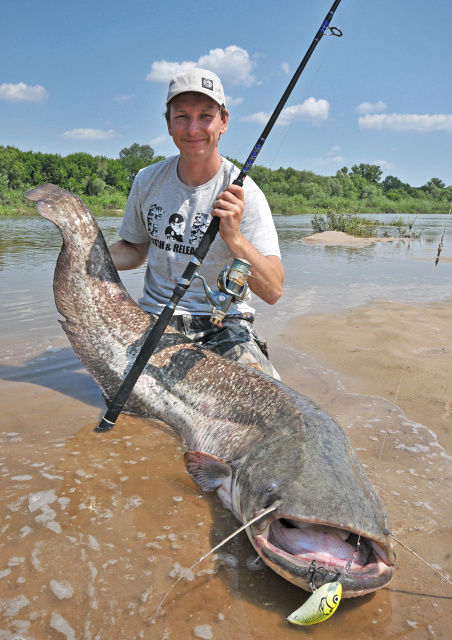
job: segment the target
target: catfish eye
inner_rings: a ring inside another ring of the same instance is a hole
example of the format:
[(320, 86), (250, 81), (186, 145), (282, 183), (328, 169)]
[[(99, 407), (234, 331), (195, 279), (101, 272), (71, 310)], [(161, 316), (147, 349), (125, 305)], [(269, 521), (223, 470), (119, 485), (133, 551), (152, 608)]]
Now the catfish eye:
[(272, 483), (267, 486), (267, 492), (269, 493), (273, 492), (276, 487), (276, 484), (274, 483)]

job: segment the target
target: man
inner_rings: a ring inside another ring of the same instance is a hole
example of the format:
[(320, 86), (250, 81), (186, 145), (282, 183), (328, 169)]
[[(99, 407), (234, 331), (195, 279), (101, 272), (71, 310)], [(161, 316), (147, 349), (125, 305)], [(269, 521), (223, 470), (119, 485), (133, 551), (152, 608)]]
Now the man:
[[(138, 173), (132, 187), (119, 233), (122, 239), (111, 247), (111, 255), (118, 270), (135, 269), (148, 260), (143, 296), (139, 302), (142, 308), (151, 314), (158, 315), (167, 303), (208, 224), (209, 215), (220, 217), (219, 235), (213, 243), (200, 270), (211, 289), (216, 290), (218, 275), (233, 257), (245, 258), (252, 264), (252, 276), (248, 280), (251, 291), (270, 304), (275, 304), (281, 295), (284, 276), (276, 232), (265, 196), (250, 178), (246, 178), (243, 188), (231, 184), (240, 171), (218, 153), (218, 141), (227, 130), (229, 116), (220, 79), (213, 72), (195, 68), (177, 75), (171, 80), (168, 91), (166, 116), (168, 131), (179, 151), (179, 155), (147, 167)], [(220, 328), (209, 322), (211, 307), (199, 280), (195, 280), (177, 307), (171, 326), (222, 355), (261, 370), (275, 377), (279, 376), (263, 353), (263, 344), (253, 327), (254, 310), (250, 305), (250, 292), (244, 301), (232, 305)]]

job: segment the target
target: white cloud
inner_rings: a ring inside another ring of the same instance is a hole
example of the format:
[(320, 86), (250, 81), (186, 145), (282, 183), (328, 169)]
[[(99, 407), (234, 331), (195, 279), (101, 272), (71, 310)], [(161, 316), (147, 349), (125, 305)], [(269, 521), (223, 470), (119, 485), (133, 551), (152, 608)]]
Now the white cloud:
[(393, 167), (393, 165), (389, 162), (385, 160), (378, 160), (374, 162), (371, 164), (378, 166), (379, 166), (383, 169), (392, 169)]
[(323, 157), (313, 158), (312, 163), (318, 166), (324, 166), (333, 163), (343, 163), (345, 162), (345, 158), (341, 156), (330, 156), (327, 154)]
[(169, 136), (165, 134), (163, 134), (159, 136), (150, 140), (150, 144), (154, 146), (157, 146), (164, 143), (169, 140)]
[(412, 131), (426, 133), (440, 131), (452, 133), (452, 114), (425, 115), (409, 114), (387, 114), (371, 115), (369, 114), (358, 118), (359, 128), (364, 129), (393, 130), (403, 132)]
[(218, 48), (210, 51), (208, 55), (201, 57), (198, 62), (201, 67), (210, 69), (219, 75), (221, 79), (225, 84), (236, 85), (241, 84), (247, 86), (257, 83), (255, 77), (251, 75), (251, 71), (255, 65), (255, 62), (251, 60), (247, 51), (243, 48), (232, 45), (224, 49)]
[(343, 163), (346, 159), (342, 156), (338, 155), (339, 150), (340, 152), (340, 147), (336, 146), (333, 146), (330, 151), (326, 152), (323, 157), (314, 158), (312, 161), (315, 164), (320, 166), (325, 165), (332, 163)]
[(380, 100), (376, 103), (364, 102), (359, 105), (356, 109), (358, 113), (364, 114), (379, 113), (383, 111), (387, 108), (386, 104)]
[(167, 84), (173, 76), (196, 66), (196, 63), (187, 61), (181, 63), (173, 62), (169, 62), (165, 60), (162, 60), (157, 62), (153, 62), (151, 66), (151, 71), (145, 78), (144, 80)]
[(289, 74), (290, 70), (289, 64), (287, 62), (283, 62), (281, 65), (281, 67), (282, 69), (285, 74)]
[(134, 94), (125, 94), (118, 96), (114, 98), (114, 101), (121, 102), (129, 101), (130, 100), (136, 98), (136, 94), (132, 93)]
[(61, 137), (68, 139), (81, 140), (99, 140), (110, 139), (118, 135), (111, 129), (107, 131), (98, 129), (86, 128), (78, 128), (68, 131), (64, 132)]
[(18, 83), (18, 84), (6, 83), (0, 84), (0, 100), (13, 101), (21, 101), (42, 102), (48, 98), (48, 93), (46, 89), (40, 85), (30, 86), (22, 82)]
[[(287, 126), (298, 120), (310, 120), (315, 122), (328, 119), (329, 109), (330, 106), (327, 100), (321, 99), (317, 100), (312, 97), (305, 100), (303, 104), (299, 105), (294, 105), (283, 109), (276, 123), (278, 126)], [(271, 115), (270, 113), (260, 112), (240, 118), (241, 120), (265, 125), (268, 121)]]
[(201, 57), (196, 61), (171, 62), (164, 60), (153, 62), (151, 66), (151, 72), (146, 76), (145, 80), (162, 83), (168, 83), (173, 76), (194, 67), (206, 68), (218, 74), (224, 84), (229, 85), (240, 85), (248, 86), (252, 84), (256, 84), (256, 78), (250, 73), (256, 64), (250, 57), (246, 50), (232, 44), (224, 49), (218, 48), (210, 50), (208, 54)]
[(226, 104), (228, 108), (231, 107), (237, 106), (243, 102), (243, 98), (241, 97), (233, 98), (229, 96), (225, 96)]

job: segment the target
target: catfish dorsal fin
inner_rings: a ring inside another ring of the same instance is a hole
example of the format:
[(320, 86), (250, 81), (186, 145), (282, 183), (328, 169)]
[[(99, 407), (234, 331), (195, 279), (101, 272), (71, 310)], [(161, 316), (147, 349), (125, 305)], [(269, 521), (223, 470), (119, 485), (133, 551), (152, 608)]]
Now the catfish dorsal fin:
[(192, 451), (184, 453), (184, 460), (187, 470), (194, 481), (205, 491), (214, 491), (221, 487), (226, 479), (230, 477), (231, 473), (231, 469), (229, 465), (221, 459), (212, 454), (200, 451)]

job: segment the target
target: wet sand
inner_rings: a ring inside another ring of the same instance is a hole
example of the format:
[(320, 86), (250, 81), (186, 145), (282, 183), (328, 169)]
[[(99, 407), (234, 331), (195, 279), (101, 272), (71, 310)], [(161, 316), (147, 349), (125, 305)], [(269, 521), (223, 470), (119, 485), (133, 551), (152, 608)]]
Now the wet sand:
[(292, 319), (287, 323), (283, 335), (288, 344), (300, 351), (307, 350), (328, 367), (340, 372), (342, 382), (356, 393), (381, 397), (400, 406), (408, 418), (431, 428), (445, 447), (450, 443), (452, 419), (452, 302), (419, 306), (389, 302), (376, 302), (368, 306), (338, 315), (325, 314)]
[[(113, 431), (105, 434), (92, 433), (104, 409), (99, 390), (75, 358), (58, 323), (50, 289), (40, 308), (27, 306), (20, 322), (0, 321), (2, 344), (0, 407), (0, 639), (100, 639), (242, 638), (248, 640), (311, 638), (315, 640), (405, 638), (412, 640), (449, 639), (452, 626), (452, 588), (405, 550), (399, 548), (395, 577), (388, 587), (367, 596), (343, 601), (331, 620), (307, 629), (289, 627), (283, 619), (302, 604), (308, 595), (255, 561), (256, 555), (243, 532), (200, 565), (170, 593), (155, 623), (153, 619), (162, 598), (184, 569), (189, 567), (239, 525), (214, 495), (201, 493), (185, 472), (181, 442), (163, 423), (122, 415)], [(452, 371), (451, 302), (423, 306), (381, 302), (338, 314), (322, 314), (293, 318), (268, 337), (272, 359), (287, 384), (313, 398), (342, 423), (386, 507), (394, 534), (450, 578), (451, 566), (452, 462), (450, 444)]]
[[(450, 579), (452, 571), (451, 539), (452, 487), (451, 443), (452, 411), (452, 302), (423, 306), (400, 304), (393, 302), (378, 302), (339, 314), (324, 314), (294, 318), (285, 325), (282, 338), (297, 352), (305, 354), (305, 364), (313, 357), (319, 374), (312, 373), (307, 393), (337, 418), (347, 429), (357, 452), (367, 467), (369, 476), (377, 488), (391, 517), (394, 534)], [(410, 638), (450, 637), (452, 625), (452, 588), (410, 554), (396, 545), (398, 560), (396, 576), (389, 588), (398, 604), (391, 618), (400, 617), (400, 626), (413, 622)], [(374, 637), (394, 637), (390, 634)]]

